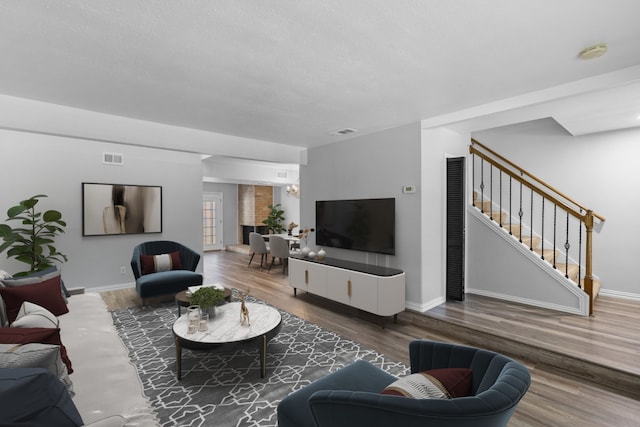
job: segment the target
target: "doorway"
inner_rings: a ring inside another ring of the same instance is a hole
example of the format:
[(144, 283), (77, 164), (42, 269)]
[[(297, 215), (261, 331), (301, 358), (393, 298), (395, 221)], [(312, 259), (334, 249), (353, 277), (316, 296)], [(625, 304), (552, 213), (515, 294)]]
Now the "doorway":
[(203, 220), (203, 251), (222, 250), (223, 248), (223, 237), (222, 233), (223, 227), (222, 193), (203, 193), (203, 200), (202, 216)]
[(465, 261), (464, 257), (465, 229), (465, 157), (447, 158), (447, 165), (446, 218), (446, 299), (463, 301), (465, 296)]

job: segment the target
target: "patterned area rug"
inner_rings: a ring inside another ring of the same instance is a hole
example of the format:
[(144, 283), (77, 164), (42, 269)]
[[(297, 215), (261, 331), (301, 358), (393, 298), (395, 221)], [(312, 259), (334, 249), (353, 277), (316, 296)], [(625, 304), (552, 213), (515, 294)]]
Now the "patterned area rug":
[[(177, 316), (177, 308), (172, 302), (144, 309), (135, 307), (114, 311), (112, 315), (116, 329), (129, 350), (130, 359), (137, 369), (144, 388), (163, 426), (215, 426), (262, 427), (277, 425), (276, 409), (279, 402), (289, 394), (330, 373), (359, 359), (367, 360), (394, 375), (401, 376), (409, 373), (406, 365), (389, 359), (374, 351), (363, 348), (358, 344), (279, 309), (282, 316), (282, 327), (279, 334), (269, 342), (267, 353), (267, 377), (261, 379), (258, 348), (244, 347), (227, 352), (182, 350), (182, 380), (177, 382), (175, 374), (175, 348), (171, 327)], [(264, 303), (250, 296), (247, 301)]]

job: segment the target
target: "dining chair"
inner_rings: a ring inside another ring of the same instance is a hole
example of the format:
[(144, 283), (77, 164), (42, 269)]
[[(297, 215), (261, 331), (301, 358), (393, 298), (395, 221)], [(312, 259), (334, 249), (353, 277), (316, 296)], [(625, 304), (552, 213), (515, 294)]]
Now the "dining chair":
[(272, 258), (271, 262), (269, 266), (268, 271), (270, 271), (273, 265), (276, 258), (279, 258), (281, 263), (283, 267), (282, 273), (285, 274), (287, 273), (288, 263), (288, 259), (290, 255), (289, 242), (282, 237), (273, 235), (274, 236), (270, 236), (270, 251)]
[(260, 254), (261, 257), (260, 266), (262, 269), (263, 263), (270, 252), (270, 250), (265, 241), (262, 235), (256, 232), (250, 232), (249, 237), (249, 241), (251, 253), (251, 257), (249, 261), (248, 267), (250, 266), (253, 259), (256, 254)]

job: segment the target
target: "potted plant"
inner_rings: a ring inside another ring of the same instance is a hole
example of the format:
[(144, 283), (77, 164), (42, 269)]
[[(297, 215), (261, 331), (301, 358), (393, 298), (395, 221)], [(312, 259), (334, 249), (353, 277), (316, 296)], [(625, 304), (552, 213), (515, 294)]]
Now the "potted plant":
[(225, 299), (224, 291), (212, 286), (208, 286), (206, 287), (202, 287), (193, 293), (191, 297), (191, 304), (200, 306), (201, 310), (204, 312), (208, 312), (211, 317), (215, 316), (215, 307)]
[(266, 219), (262, 222), (267, 226), (268, 230), (272, 231), (274, 233), (280, 233), (284, 230), (284, 226), (281, 224), (284, 220), (284, 210), (280, 209), (280, 203), (275, 205), (268, 205), (270, 212)]
[(287, 228), (288, 232), (288, 236), (289, 234), (291, 237), (292, 233), (293, 229), (295, 229), (299, 225), (292, 221), (288, 226)]
[(60, 252), (53, 246), (55, 237), (64, 232), (66, 222), (62, 220), (62, 215), (58, 210), (37, 211), (36, 206), (40, 198), (48, 196), (42, 194), (31, 197), (8, 209), (7, 214), (7, 221), (20, 221), (21, 226), (13, 228), (6, 224), (0, 224), (0, 237), (4, 240), (0, 247), (0, 253), (7, 249), (7, 256), (29, 265), (30, 270), (15, 274), (15, 276), (22, 276), (43, 270), (52, 266), (54, 261), (67, 262), (67, 256)]

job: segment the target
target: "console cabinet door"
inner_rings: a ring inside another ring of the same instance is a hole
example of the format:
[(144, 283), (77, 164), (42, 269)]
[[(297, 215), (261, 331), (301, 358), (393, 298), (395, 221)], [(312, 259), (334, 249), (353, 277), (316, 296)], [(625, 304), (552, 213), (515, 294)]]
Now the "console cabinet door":
[(366, 274), (353, 271), (334, 268), (328, 268), (327, 281), (327, 298), (373, 313), (377, 313), (378, 307), (378, 296), (377, 277)]
[(362, 273), (354, 272), (350, 272), (351, 290), (351, 306), (376, 314), (378, 314), (378, 277)]
[(327, 283), (326, 279), (327, 275), (325, 266), (308, 262), (298, 260), (289, 258), (289, 282), (292, 287), (298, 288), (322, 297), (326, 296)]
[(290, 286), (295, 288), (302, 289), (306, 291), (307, 289), (305, 282), (305, 270), (308, 263), (293, 258), (289, 258), (289, 282)]
[(327, 267), (327, 298), (350, 306), (349, 285), (348, 283), (350, 279), (349, 272), (341, 269), (331, 267)]

